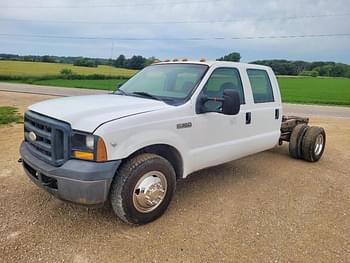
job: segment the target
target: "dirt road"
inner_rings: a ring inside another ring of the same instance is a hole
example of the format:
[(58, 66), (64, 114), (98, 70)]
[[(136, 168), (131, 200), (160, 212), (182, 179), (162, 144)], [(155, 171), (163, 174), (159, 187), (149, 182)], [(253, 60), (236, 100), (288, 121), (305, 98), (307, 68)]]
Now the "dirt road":
[[(327, 134), (327, 147), (322, 160), (315, 164), (294, 160), (289, 157), (287, 145), (223, 165), (198, 172), (179, 184), (173, 201), (165, 215), (153, 223), (139, 227), (130, 227), (117, 220), (108, 206), (101, 209), (88, 209), (59, 201), (34, 185), (25, 175), (17, 160), (19, 156), (18, 148), (23, 136), (23, 128), (21, 124), (0, 127), (0, 262), (195, 262), (350, 262), (350, 119), (336, 118), (311, 118), (311, 124), (325, 127)], [(28, 104), (48, 98), (48, 96), (0, 92), (0, 105), (16, 105), (23, 111)]]

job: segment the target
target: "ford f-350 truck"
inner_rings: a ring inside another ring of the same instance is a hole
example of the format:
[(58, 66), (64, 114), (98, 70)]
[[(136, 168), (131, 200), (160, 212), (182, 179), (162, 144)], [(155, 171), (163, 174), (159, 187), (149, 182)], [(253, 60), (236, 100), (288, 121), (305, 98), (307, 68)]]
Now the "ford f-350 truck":
[(313, 162), (320, 160), (325, 148), (325, 131), (319, 127), (309, 127), (307, 118), (283, 116), (280, 92), (276, 78), (271, 68), (258, 65), (228, 62), (216, 62), (174, 61), (153, 64), (142, 70), (111, 94), (69, 97), (44, 101), (30, 106), (24, 117), (24, 140), (20, 147), (21, 160), (26, 173), (34, 183), (60, 199), (84, 205), (102, 205), (109, 200), (116, 215), (125, 222), (132, 224), (142, 224), (147, 223), (161, 216), (168, 206), (174, 194), (177, 181), (198, 170), (230, 161), (273, 148), (284, 141), (289, 142), (289, 152), (292, 157)]

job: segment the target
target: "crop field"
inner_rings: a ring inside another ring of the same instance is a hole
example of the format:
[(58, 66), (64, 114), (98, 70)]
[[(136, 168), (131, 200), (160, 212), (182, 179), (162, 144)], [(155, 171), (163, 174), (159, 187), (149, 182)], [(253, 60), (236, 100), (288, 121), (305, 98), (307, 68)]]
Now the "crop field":
[(0, 75), (21, 76), (28, 76), (28, 77), (52, 75), (59, 75), (62, 69), (71, 69), (75, 74), (86, 75), (98, 74), (105, 75), (123, 77), (130, 77), (135, 74), (136, 70), (133, 70), (101, 65), (95, 68), (93, 67), (84, 67), (74, 66), (71, 64), (49, 63), (37, 62), (9, 61), (4, 61), (0, 60)]
[(291, 78), (287, 77), (279, 77), (278, 80), (282, 96), (283, 102), (314, 104), (346, 105), (350, 105), (350, 79), (342, 78), (322, 78), (302, 77), (298, 78), (294, 77)]

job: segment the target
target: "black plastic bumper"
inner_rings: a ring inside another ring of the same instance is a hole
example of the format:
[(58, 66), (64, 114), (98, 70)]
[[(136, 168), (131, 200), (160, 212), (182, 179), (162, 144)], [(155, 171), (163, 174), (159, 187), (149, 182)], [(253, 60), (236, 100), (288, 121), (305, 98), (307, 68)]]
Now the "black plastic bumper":
[(34, 183), (60, 199), (84, 205), (97, 205), (102, 204), (107, 200), (110, 186), (116, 171), (122, 161), (118, 160), (101, 163), (78, 160), (73, 159), (69, 160), (59, 167), (53, 166), (37, 158), (28, 149), (25, 141), (21, 143), (20, 152), (23, 162), (23, 166), (26, 173)]

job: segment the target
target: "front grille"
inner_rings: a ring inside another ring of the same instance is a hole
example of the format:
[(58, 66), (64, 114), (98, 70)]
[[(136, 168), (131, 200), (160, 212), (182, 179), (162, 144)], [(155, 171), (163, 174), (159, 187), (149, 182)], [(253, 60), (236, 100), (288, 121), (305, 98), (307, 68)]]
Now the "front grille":
[(69, 157), (69, 138), (71, 129), (69, 124), (35, 113), (31, 111), (25, 112), (24, 121), (24, 134), (25, 140), (29, 146), (29, 150), (37, 157), (42, 160), (53, 165), (58, 166), (63, 164)]

